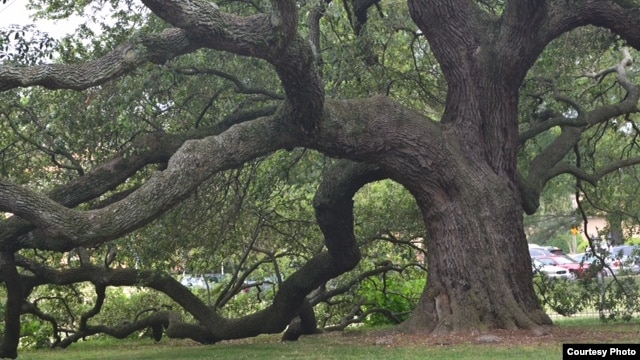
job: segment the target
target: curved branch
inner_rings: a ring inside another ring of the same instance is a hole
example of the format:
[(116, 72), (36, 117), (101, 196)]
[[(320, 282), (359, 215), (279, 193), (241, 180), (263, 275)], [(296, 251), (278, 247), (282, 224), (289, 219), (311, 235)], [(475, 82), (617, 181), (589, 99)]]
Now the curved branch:
[[(73, 207), (96, 198), (120, 185), (141, 169), (150, 164), (166, 163), (187, 139), (199, 139), (209, 136), (219, 134), (233, 125), (264, 116), (270, 116), (276, 111), (275, 107), (266, 107), (256, 110), (249, 110), (231, 115), (213, 127), (197, 129), (180, 134), (170, 134), (159, 132), (143, 135), (132, 142), (129, 147), (117, 154), (110, 160), (97, 167), (83, 176), (53, 190), (47, 195), (53, 200), (67, 207)], [(19, 217), (13, 217), (0, 224), (0, 249), (9, 248), (16, 249), (20, 247), (32, 247), (34, 243), (45, 243), (44, 239), (38, 240), (44, 234), (30, 233), (27, 239), (23, 237), (35, 227)]]
[(247, 160), (267, 154), (281, 148), (294, 146), (298, 140), (281, 121), (271, 118), (264, 118), (236, 125), (220, 135), (198, 140), (192, 140), (185, 142), (169, 161), (167, 169), (157, 173), (141, 187), (124, 199), (101, 209), (86, 211), (72, 210), (43, 195), (28, 190), (4, 180), (0, 180), (0, 210), (13, 213), (37, 226), (46, 240), (44, 243), (27, 243), (36, 239), (28, 239), (21, 247), (34, 246), (45, 249), (67, 250), (80, 246), (95, 246), (107, 241), (115, 239), (146, 224), (185, 198), (206, 179), (216, 172), (237, 167)]
[(588, 173), (582, 168), (569, 164), (559, 164), (548, 171), (549, 179), (562, 174), (570, 174), (595, 186), (598, 181), (605, 176), (626, 167), (628, 167), (640, 164), (640, 157), (634, 157), (636, 158), (623, 159), (616, 161), (610, 162), (605, 166), (592, 173)]
[[(91, 281), (97, 284), (121, 285), (134, 283), (152, 288), (164, 292), (197, 318), (208, 331), (207, 342), (257, 335), (257, 334), (279, 332), (304, 308), (307, 294), (327, 281), (353, 268), (360, 258), (353, 231), (353, 194), (365, 184), (385, 177), (384, 172), (371, 165), (349, 162), (345, 160), (339, 162), (331, 170), (327, 172), (314, 200), (314, 204), (328, 251), (316, 256), (282, 283), (271, 306), (264, 310), (238, 319), (223, 319), (213, 312), (174, 279), (151, 272), (139, 272), (133, 269), (109, 269), (98, 267), (87, 266), (62, 272), (48, 271), (39, 265), (31, 263), (29, 268), (44, 281), (48, 280), (43, 276), (49, 273), (49, 279), (61, 283), (91, 277)], [(54, 272), (59, 276), (52, 278)]]
[(558, 1), (554, 2), (549, 8), (549, 15), (550, 19), (548, 29), (549, 31), (547, 35), (548, 39), (552, 39), (565, 32), (580, 26), (591, 25), (607, 28), (617, 34), (629, 44), (636, 49), (640, 49), (640, 8), (637, 3), (627, 0), (609, 0), (605, 1), (597, 0), (589, 0), (580, 2)]
[(174, 57), (195, 51), (199, 46), (191, 41), (186, 32), (180, 29), (166, 29), (161, 34), (141, 36), (118, 46), (112, 51), (100, 58), (83, 64), (73, 64), (67, 65), (57, 64), (26, 67), (19, 67), (4, 65), (0, 67), (0, 92), (15, 88), (39, 85), (51, 89), (64, 89), (81, 90), (102, 84), (131, 72), (141, 65), (151, 62), (157, 64), (162, 64)]
[[(440, 127), (420, 114), (381, 96), (355, 101), (328, 102), (323, 121), (327, 122), (313, 143), (309, 143), (298, 128), (290, 126), (288, 117), (279, 112), (273, 117), (267, 117), (235, 125), (221, 135), (185, 142), (169, 161), (167, 169), (156, 173), (143, 185), (124, 199), (100, 209), (85, 211), (72, 210), (40, 194), (28, 191), (7, 181), (0, 181), (0, 211), (13, 212), (39, 228), (38, 232), (15, 241), (6, 241), (3, 245), (14, 249), (35, 247), (59, 251), (66, 251), (79, 246), (95, 246), (118, 237), (149, 222), (185, 198), (202, 182), (214, 173), (235, 167), (250, 159), (267, 154), (279, 149), (306, 146), (318, 149), (330, 155), (377, 162), (390, 168), (397, 168), (405, 165), (413, 166), (411, 158), (407, 158), (405, 150), (414, 152), (418, 143), (419, 151), (427, 156), (440, 156), (442, 139)], [(448, 163), (435, 161), (427, 164), (428, 170), (439, 171), (447, 167)], [(65, 187), (65, 193), (72, 194), (76, 188)], [(104, 166), (105, 176), (109, 174), (109, 168)], [(389, 152), (392, 147), (398, 151)], [(388, 130), (393, 129), (392, 137)]]
[(211, 342), (211, 337), (208, 331), (204, 327), (183, 322), (179, 313), (170, 311), (157, 311), (152, 314), (144, 318), (121, 324), (117, 326), (95, 325), (91, 325), (80, 329), (60, 342), (57, 346), (64, 348), (88, 336), (99, 334), (105, 334), (119, 339), (123, 339), (135, 332), (150, 328), (154, 331), (154, 340), (158, 341), (162, 338), (163, 327), (168, 337), (182, 339), (188, 338), (201, 343), (206, 344)]
[(310, 135), (316, 132), (321, 121), (324, 102), (324, 88), (319, 74), (315, 66), (316, 60), (312, 45), (297, 33), (298, 14), (295, 2), (288, 0), (273, 0), (273, 10), (271, 14), (260, 14), (242, 17), (222, 12), (214, 3), (202, 0), (174, 1), (168, 0), (146, 0), (142, 2), (158, 16), (175, 26), (184, 29), (206, 47), (245, 56), (260, 58), (266, 60), (274, 66), (283, 86), (289, 106), (283, 108), (283, 115), (288, 116), (291, 122), (298, 125), (305, 135)]
[(186, 0), (182, 1), (168, 0), (143, 0), (144, 5), (148, 7), (153, 13), (174, 26), (183, 29), (207, 47), (218, 50), (227, 51), (235, 54), (273, 60), (289, 43), (297, 25), (297, 13), (294, 2), (287, 0), (274, 1), (274, 12), (270, 14), (260, 14), (243, 17), (223, 12), (214, 2), (200, 0)]
[(231, 81), (235, 86), (238, 92), (244, 94), (261, 94), (273, 99), (282, 100), (286, 99), (282, 95), (263, 88), (253, 88), (246, 85), (237, 77), (221, 71), (213, 69), (202, 69), (195, 67), (181, 68), (174, 68), (173, 71), (183, 75), (197, 75), (204, 74), (213, 75)]

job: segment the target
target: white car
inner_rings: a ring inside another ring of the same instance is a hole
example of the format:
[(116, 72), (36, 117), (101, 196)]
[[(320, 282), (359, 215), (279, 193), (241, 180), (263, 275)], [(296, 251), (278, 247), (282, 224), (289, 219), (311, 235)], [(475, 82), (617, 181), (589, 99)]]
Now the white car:
[(550, 278), (555, 278), (572, 279), (576, 276), (571, 273), (568, 269), (553, 265), (547, 265), (535, 259), (532, 259), (532, 263), (534, 274), (539, 273), (544, 275)]

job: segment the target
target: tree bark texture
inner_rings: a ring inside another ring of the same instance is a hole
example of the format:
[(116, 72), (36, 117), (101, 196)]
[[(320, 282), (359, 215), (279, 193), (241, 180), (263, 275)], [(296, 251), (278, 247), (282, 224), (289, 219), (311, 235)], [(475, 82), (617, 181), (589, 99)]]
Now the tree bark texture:
[(0, 358), (16, 358), (20, 337), (20, 320), (22, 300), (23, 300), (22, 293), (23, 291), (19, 275), (16, 268), (14, 254), (9, 252), (0, 252), (0, 276), (6, 285), (7, 293), (7, 298), (5, 306), (4, 321), (4, 335), (0, 341)]

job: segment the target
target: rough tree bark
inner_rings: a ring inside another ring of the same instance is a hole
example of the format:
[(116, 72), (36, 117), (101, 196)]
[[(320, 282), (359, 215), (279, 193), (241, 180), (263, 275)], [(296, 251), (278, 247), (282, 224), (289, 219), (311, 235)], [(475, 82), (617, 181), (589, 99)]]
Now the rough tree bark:
[(16, 267), (14, 254), (9, 252), (0, 252), (0, 276), (6, 285), (7, 291), (7, 298), (5, 306), (4, 321), (4, 335), (1, 340), (0, 345), (0, 357), (16, 358), (20, 337), (20, 309), (22, 302), (22, 287)]
[[(403, 328), (408, 330), (449, 331), (482, 330), (489, 328), (532, 328), (551, 323), (537, 303), (531, 282), (531, 269), (523, 230), (522, 211), (534, 212), (539, 194), (548, 179), (563, 172), (595, 181), (615, 165), (592, 175), (559, 164), (587, 126), (623, 110), (637, 113), (638, 91), (618, 68), (619, 81), (628, 92), (630, 102), (586, 115), (586, 123), (562, 123), (563, 141), (550, 145), (547, 156), (535, 159), (526, 177), (518, 173), (516, 157), (522, 138), (518, 133), (518, 91), (527, 72), (548, 43), (563, 33), (588, 24), (610, 28), (633, 46), (640, 49), (640, 7), (626, 0), (566, 2), (531, 0), (508, 0), (499, 16), (485, 11), (473, 1), (461, 0), (408, 1), (412, 18), (430, 44), (448, 83), (445, 112), (438, 123), (381, 95), (365, 99), (339, 101), (326, 99), (311, 45), (296, 32), (298, 15), (294, 1), (274, 0), (273, 13), (242, 18), (224, 13), (208, 1), (142, 1), (146, 6), (177, 29), (163, 32), (180, 40), (177, 46), (156, 56), (143, 43), (114, 50), (109, 60), (114, 62), (109, 71), (100, 71), (101, 60), (86, 64), (78, 76), (73, 65), (27, 69), (0, 67), (0, 90), (33, 85), (80, 89), (113, 79), (144, 61), (161, 61), (201, 47), (264, 59), (275, 67), (287, 98), (274, 114), (230, 127), (220, 134), (186, 142), (169, 158), (168, 167), (121, 201), (92, 211), (70, 209), (68, 204), (0, 180), (0, 210), (14, 213), (27, 222), (2, 229), (2, 276), (7, 285), (15, 277), (9, 252), (31, 247), (62, 251), (81, 246), (96, 246), (146, 224), (182, 200), (212, 174), (280, 149), (301, 146), (318, 150), (330, 156), (350, 159), (370, 168), (349, 181), (349, 173), (324, 180), (337, 185), (319, 193), (315, 204), (328, 251), (315, 257), (284, 282), (270, 308), (244, 318), (227, 320), (191, 301), (189, 292), (174, 282), (149, 280), (147, 285), (170, 294), (201, 321), (195, 330), (203, 342), (281, 331), (297, 314), (309, 293), (325, 281), (351, 269), (360, 259), (353, 232), (351, 195), (377, 171), (404, 185), (414, 196), (422, 212), (428, 235), (428, 282), (416, 311)], [(639, 163), (637, 158), (616, 165), (629, 166)], [(378, 1), (360, 2), (370, 7)], [(95, 68), (95, 77), (84, 79)], [(165, 44), (162, 35), (155, 43)]]

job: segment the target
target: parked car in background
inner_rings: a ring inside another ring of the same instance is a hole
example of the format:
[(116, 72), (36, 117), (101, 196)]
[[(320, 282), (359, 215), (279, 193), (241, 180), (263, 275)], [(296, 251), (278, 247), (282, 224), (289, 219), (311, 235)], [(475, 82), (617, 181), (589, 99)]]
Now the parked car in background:
[(548, 246), (542, 246), (535, 244), (528, 244), (530, 257), (535, 258), (545, 256), (565, 255), (564, 251), (558, 247)]
[(594, 264), (597, 259), (593, 257), (592, 257), (587, 253), (573, 253), (567, 255), (576, 261), (581, 263), (583, 262), (591, 264)]
[(532, 265), (534, 274), (541, 274), (547, 277), (552, 278), (571, 279), (575, 276), (565, 268), (553, 265), (548, 265), (541, 262), (533, 258)]
[[(604, 259), (606, 266), (603, 267), (603, 274), (607, 276), (615, 275), (640, 274), (640, 248), (629, 245), (622, 245), (600, 249), (601, 255)], [(572, 258), (579, 262), (589, 263), (592, 267), (600, 264), (600, 260), (588, 250), (584, 253), (571, 255)]]
[(582, 264), (588, 264), (589, 268), (592, 273), (594, 272), (596, 268), (601, 267), (600, 274), (606, 276), (611, 274), (612, 270), (605, 266), (601, 266), (601, 260), (595, 256), (589, 251), (583, 253), (569, 254), (568, 256), (578, 262)]
[(615, 275), (638, 274), (640, 273), (640, 248), (636, 246), (626, 245), (619, 246), (615, 246), (611, 248), (609, 254), (606, 259), (606, 263), (610, 266), (612, 271)]
[(544, 264), (558, 266), (566, 269), (576, 277), (581, 278), (589, 276), (588, 270), (591, 264), (585, 263), (581, 263), (566, 255), (554, 255), (550, 256), (538, 257), (535, 259)]

